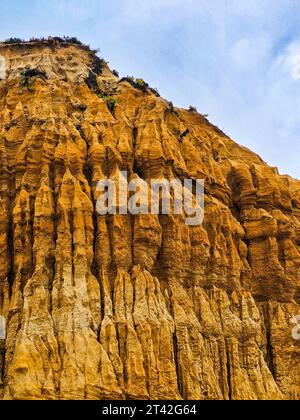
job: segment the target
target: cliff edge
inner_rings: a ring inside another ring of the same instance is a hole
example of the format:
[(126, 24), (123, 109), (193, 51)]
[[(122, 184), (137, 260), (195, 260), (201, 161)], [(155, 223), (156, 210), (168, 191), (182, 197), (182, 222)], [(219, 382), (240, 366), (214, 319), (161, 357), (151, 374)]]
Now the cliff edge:
[[(293, 320), (300, 312), (300, 182), (280, 174), (255, 154), (237, 144), (193, 109), (187, 110), (176, 108), (140, 79), (120, 78), (92, 51), (77, 43), (53, 41), (0, 44), (2, 71), (0, 86), (0, 310), (5, 333), (0, 341), (0, 399), (300, 399), (300, 341), (292, 337)], [(97, 181), (105, 177), (113, 178), (123, 170), (147, 181), (154, 178), (205, 179), (205, 217), (202, 226), (187, 226), (182, 215), (115, 215), (99, 216), (95, 210)]]

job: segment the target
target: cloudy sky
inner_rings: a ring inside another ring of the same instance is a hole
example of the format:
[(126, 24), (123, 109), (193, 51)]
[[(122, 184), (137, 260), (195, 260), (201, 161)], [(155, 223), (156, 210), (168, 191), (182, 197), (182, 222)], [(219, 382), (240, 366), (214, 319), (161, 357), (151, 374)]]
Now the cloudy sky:
[(201, 113), (209, 114), (209, 119), (239, 143), (245, 145), (261, 155), (263, 159), (281, 171), (300, 178), (300, 0), (29, 0), (0, 1), (0, 40), (11, 36), (25, 38), (53, 35), (73, 35), (95, 48), (99, 48), (101, 55), (122, 75), (132, 75), (142, 78), (177, 106), (187, 107), (194, 104)]

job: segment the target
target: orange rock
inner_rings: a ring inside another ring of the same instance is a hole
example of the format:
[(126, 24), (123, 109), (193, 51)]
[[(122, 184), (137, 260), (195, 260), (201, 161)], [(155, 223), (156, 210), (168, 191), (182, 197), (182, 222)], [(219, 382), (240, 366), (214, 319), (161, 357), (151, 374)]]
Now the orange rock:
[[(93, 55), (81, 46), (70, 44), (53, 46), (46, 42), (28, 44), (0, 45), (0, 55), (6, 60), (7, 74), (0, 84), (0, 314), (6, 321), (6, 340), (0, 340), (0, 399), (300, 399), (300, 343), (292, 338), (290, 319), (300, 313), (300, 181), (281, 175), (249, 150), (238, 145), (196, 112), (175, 108), (148, 88), (143, 92), (126, 81), (119, 80), (103, 62), (101, 71), (93, 72)], [(205, 180), (205, 215), (203, 226), (187, 226), (182, 215), (122, 215), (98, 216), (96, 212), (97, 182), (104, 177), (115, 179), (122, 170), (127, 170), (130, 178), (196, 178)], [(43, 73), (46, 77), (33, 76), (24, 83), (24, 73), (28, 66)], [(108, 95), (114, 98), (113, 106), (107, 99)]]

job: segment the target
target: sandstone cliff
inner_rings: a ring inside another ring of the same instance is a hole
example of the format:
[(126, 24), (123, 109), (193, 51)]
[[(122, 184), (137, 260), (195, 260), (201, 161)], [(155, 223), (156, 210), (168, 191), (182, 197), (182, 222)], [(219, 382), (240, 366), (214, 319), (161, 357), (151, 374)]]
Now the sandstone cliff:
[[(300, 313), (300, 182), (280, 174), (247, 149), (238, 145), (196, 112), (176, 108), (139, 80), (121, 79), (91, 52), (79, 45), (55, 42), (0, 44), (0, 54), (8, 68), (0, 86), (0, 314), (6, 322), (6, 340), (0, 340), (0, 399), (146, 399), (300, 399), (300, 341), (292, 339), (290, 319)], [(105, 176), (114, 177), (121, 169), (144, 179), (163, 177), (205, 179), (205, 218), (202, 226), (187, 226), (182, 216), (128, 215), (98, 216), (95, 210), (97, 181)]]

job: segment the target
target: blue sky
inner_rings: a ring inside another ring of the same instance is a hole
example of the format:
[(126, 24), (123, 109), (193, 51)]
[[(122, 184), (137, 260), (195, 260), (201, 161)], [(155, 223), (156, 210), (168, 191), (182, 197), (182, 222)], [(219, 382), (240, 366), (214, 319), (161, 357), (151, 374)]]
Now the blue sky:
[(296, 59), (300, 59), (300, 0), (97, 0), (0, 0), (0, 40), (11, 36), (25, 38), (53, 35), (73, 35), (94, 47), (100, 49), (100, 54), (122, 75), (141, 77), (177, 106), (195, 105), (201, 113), (209, 114), (209, 119), (239, 143), (251, 148), (270, 164), (278, 167), (281, 172), (300, 178), (300, 78), (292, 77)]

